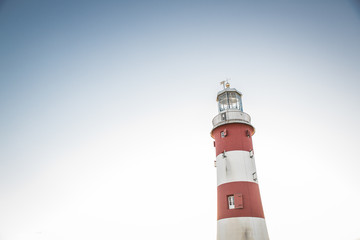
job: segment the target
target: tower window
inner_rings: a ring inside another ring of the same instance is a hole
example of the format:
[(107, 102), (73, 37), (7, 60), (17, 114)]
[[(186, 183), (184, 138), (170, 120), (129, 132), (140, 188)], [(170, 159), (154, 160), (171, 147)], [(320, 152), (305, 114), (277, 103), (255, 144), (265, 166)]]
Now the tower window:
[(241, 193), (237, 193), (237, 194), (227, 196), (228, 198), (228, 209), (242, 209), (244, 208), (243, 203), (243, 195)]

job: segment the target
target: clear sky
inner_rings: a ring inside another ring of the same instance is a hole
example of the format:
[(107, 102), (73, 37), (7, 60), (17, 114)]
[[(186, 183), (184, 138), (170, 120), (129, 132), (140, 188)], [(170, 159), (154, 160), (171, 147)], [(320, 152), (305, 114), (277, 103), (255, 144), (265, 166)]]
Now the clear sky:
[(212, 118), (217, 114), (216, 93), (221, 89), (219, 82), (229, 77), (232, 86), (243, 92), (244, 111), (250, 114), (256, 130), (253, 140), (261, 194), (270, 238), (277, 240), (323, 239), (332, 240), (360, 240), (359, 216), (360, 212), (360, 160), (358, 151), (360, 147), (360, 1), (331, 0), (217, 1), (180, 1), (0, 0), (0, 240), (156, 239), (160, 240), (216, 239), (216, 170), (213, 165), (215, 153), (210, 135)]

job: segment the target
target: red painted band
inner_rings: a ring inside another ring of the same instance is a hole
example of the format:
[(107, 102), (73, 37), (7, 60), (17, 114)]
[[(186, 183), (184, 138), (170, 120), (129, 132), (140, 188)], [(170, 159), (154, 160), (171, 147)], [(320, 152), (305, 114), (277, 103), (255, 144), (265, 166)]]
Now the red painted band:
[[(255, 217), (264, 218), (264, 216), (260, 194), (259, 187), (257, 183), (249, 182), (230, 182), (218, 186), (217, 196), (218, 212), (218, 220), (225, 218), (238, 217)], [(235, 195), (237, 194), (240, 195), (241, 193), (242, 199), (242, 208), (234, 209), (229, 209), (228, 196)]]
[(254, 130), (252, 126), (245, 124), (237, 123), (228, 124), (222, 125), (216, 128), (212, 131), (212, 135), (215, 140), (216, 156), (225, 151), (239, 150), (248, 151), (253, 150), (252, 144), (252, 140), (251, 135), (253, 134)]

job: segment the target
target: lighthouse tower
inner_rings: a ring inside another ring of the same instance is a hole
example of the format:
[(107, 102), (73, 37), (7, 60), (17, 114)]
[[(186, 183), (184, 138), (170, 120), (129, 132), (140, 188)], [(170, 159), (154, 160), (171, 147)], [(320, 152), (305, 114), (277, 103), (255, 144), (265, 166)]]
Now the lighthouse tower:
[(217, 169), (217, 240), (267, 240), (269, 239), (265, 221), (259, 188), (252, 142), (252, 137), (255, 131), (254, 127), (252, 126), (250, 117), (247, 113), (243, 112), (242, 99), (242, 94), (234, 88), (230, 88), (230, 84), (222, 82), (225, 88), (217, 94), (217, 98), (219, 113), (212, 121), (213, 125), (211, 135), (214, 139), (214, 145), (216, 149), (216, 158), (215, 165)]

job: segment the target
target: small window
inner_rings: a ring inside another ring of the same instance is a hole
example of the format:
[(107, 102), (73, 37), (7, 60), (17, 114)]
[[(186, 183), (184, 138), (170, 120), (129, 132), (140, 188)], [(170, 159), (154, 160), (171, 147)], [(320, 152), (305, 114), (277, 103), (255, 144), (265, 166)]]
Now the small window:
[(231, 209), (243, 209), (243, 197), (241, 193), (236, 193), (238, 194), (230, 195), (228, 197), (228, 208)]
[(257, 175), (255, 171), (252, 175), (253, 175), (253, 180), (256, 181), (257, 181)]
[(224, 129), (225, 130), (220, 133), (222, 138), (226, 137), (227, 135), (227, 131), (228, 130)]
[(235, 209), (234, 199), (234, 195), (230, 195), (229, 197), (228, 195), (228, 208), (231, 209)]
[(254, 156), (254, 151), (252, 150), (249, 151), (250, 157), (251, 158), (255, 157)]

